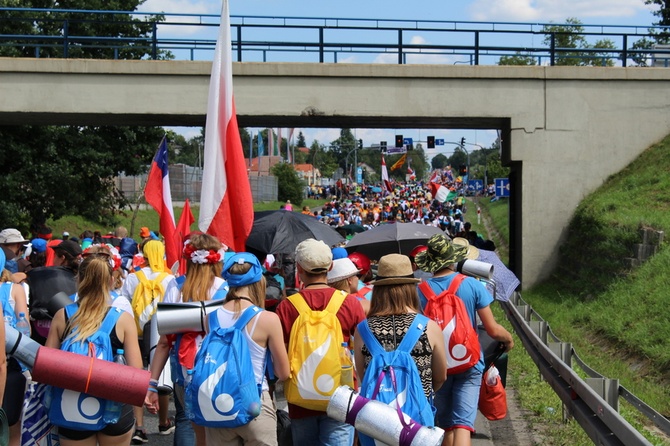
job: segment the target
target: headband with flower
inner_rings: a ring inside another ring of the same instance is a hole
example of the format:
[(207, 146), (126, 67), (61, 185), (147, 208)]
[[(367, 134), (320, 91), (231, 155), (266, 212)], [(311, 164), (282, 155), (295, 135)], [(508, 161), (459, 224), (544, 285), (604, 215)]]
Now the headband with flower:
[(213, 250), (197, 249), (191, 244), (190, 240), (186, 240), (184, 244), (183, 257), (191, 260), (195, 264), (215, 264), (222, 261), (225, 251), (223, 248), (217, 251)]

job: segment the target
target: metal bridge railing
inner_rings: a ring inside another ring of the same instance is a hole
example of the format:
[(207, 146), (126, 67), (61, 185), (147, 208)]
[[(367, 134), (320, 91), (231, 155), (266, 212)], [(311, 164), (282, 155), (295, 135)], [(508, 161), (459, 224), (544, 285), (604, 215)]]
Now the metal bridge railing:
[[(572, 64), (606, 65), (611, 64), (622, 66), (655, 59), (670, 60), (669, 48), (636, 48), (634, 44), (644, 38), (653, 40), (654, 35), (668, 36), (668, 28), (646, 26), (578, 25), (583, 32), (576, 33), (590, 43), (588, 48), (559, 47), (560, 38), (573, 34), (575, 24), (492, 22), (464, 22), (429, 20), (392, 20), (248, 16), (231, 16), (233, 55), (238, 62), (333, 62), (411, 64), (497, 64), (500, 56), (527, 56), (541, 65)], [(17, 32), (0, 34), (0, 54), (13, 50), (24, 56), (45, 57), (97, 57), (89, 53), (107, 51), (98, 57), (115, 58), (130, 58), (123, 52), (142, 53), (152, 59), (169, 57), (192, 60), (211, 60), (219, 24), (219, 15), (24, 8), (3, 8), (0, 15), (4, 30), (16, 28)], [(121, 37), (105, 34), (104, 29), (115, 29), (112, 25), (143, 26), (142, 37)], [(608, 39), (613, 48), (594, 48), (595, 42)], [(97, 31), (97, 35), (81, 35), (81, 27)]]
[[(538, 366), (542, 376), (562, 400), (565, 415), (571, 415), (576, 419), (596, 445), (650, 445), (651, 443), (619, 414), (619, 398), (623, 398), (647, 418), (666, 435), (670, 435), (670, 421), (619, 384), (618, 380), (606, 378), (583, 362), (569, 343), (562, 342), (554, 335), (549, 326), (521, 297), (520, 293), (515, 293), (509, 302), (501, 302), (501, 305), (528, 353)], [(582, 379), (572, 367), (573, 360), (587, 377)]]

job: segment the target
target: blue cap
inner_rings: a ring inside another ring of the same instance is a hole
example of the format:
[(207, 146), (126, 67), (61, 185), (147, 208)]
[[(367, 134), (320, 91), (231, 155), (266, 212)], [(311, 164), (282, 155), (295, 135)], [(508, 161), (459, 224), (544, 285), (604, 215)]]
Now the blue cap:
[(334, 247), (336, 248), (332, 248), (332, 256), (333, 260), (344, 258), (348, 257), (348, 253), (345, 248), (341, 247)]
[[(245, 252), (234, 254), (225, 261), (222, 275), (231, 287), (247, 286), (260, 281), (262, 277), (262, 268), (257, 257), (252, 254)], [(251, 265), (251, 267), (247, 273), (242, 275), (229, 273), (232, 266), (236, 264), (244, 264), (246, 263)]]
[(32, 240), (31, 241), (32, 249), (36, 252), (41, 253), (46, 251), (47, 245), (47, 241), (41, 238), (36, 238)]

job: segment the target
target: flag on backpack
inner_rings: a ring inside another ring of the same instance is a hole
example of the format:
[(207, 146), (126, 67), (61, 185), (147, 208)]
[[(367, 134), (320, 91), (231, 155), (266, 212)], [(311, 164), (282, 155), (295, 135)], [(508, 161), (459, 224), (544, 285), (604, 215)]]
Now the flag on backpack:
[(463, 302), (456, 294), (461, 282), (467, 277), (458, 273), (452, 280), (448, 288), (437, 296), (427, 281), (419, 284), (419, 288), (428, 301), (424, 309), (424, 315), (435, 321), (442, 329), (447, 357), (447, 374), (454, 374), (462, 373), (475, 365), (479, 362), (481, 353), (478, 337)]
[(158, 303), (162, 301), (165, 291), (162, 282), (168, 274), (164, 272), (159, 273), (155, 279), (149, 280), (143, 270), (141, 269), (134, 272), (139, 282), (133, 294), (131, 303), (138, 330), (138, 335), (142, 336), (145, 325), (149, 322), (156, 311)]
[(243, 332), (249, 321), (263, 310), (255, 305), (245, 309), (233, 326), (226, 328), (220, 327), (218, 319), (218, 310), (213, 312), (208, 316), (209, 332), (205, 337), (195, 358), (192, 377), (185, 390), (185, 397), (190, 404), (192, 420), (197, 425), (215, 428), (233, 428), (248, 424), (260, 414), (262, 383), (256, 383), (248, 342)]
[[(432, 399), (427, 398), (423, 388), (419, 372), (411, 352), (428, 325), (429, 320), (426, 316), (417, 314), (397, 348), (392, 351), (386, 351), (370, 330), (367, 319), (360, 323), (357, 328), (357, 332), (369, 350), (372, 358), (366, 369), (360, 388), (359, 394), (371, 400), (376, 400), (388, 405), (396, 410), (403, 426), (403, 431), (410, 431), (415, 428), (417, 423), (424, 426), (434, 427), (435, 408), (432, 403)], [(375, 440), (359, 432), (359, 440), (363, 446), (375, 446)]]
[(299, 314), (291, 329), (288, 352), (291, 373), (284, 385), (286, 400), (290, 403), (312, 410), (325, 411), (331, 396), (340, 384), (342, 367), (340, 350), (344, 341), (340, 322), (336, 315), (347, 296), (345, 292), (336, 289), (324, 311), (312, 310), (299, 292), (287, 298), (295, 307)]
[[(71, 429), (87, 431), (97, 431), (112, 423), (118, 422), (118, 413), (115, 419), (108, 419), (108, 409), (113, 405), (118, 405), (119, 403), (95, 397), (88, 394), (51, 386), (46, 397), (49, 414), (49, 419), (54, 425)], [(99, 330), (84, 340), (74, 341), (73, 336), (66, 336), (61, 345), (61, 350), (79, 354), (109, 361), (113, 361), (114, 354), (111, 343), (110, 335), (123, 311), (119, 308), (111, 307), (103, 320)], [(65, 306), (66, 321), (70, 319), (77, 311), (78, 303)]]

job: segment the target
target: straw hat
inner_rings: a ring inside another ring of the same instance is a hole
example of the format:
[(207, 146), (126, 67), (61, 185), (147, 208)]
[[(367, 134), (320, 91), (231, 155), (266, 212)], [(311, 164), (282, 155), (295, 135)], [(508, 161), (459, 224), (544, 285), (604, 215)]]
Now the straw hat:
[(480, 254), (478, 248), (470, 244), (466, 238), (460, 237), (455, 237), (452, 241), (452, 243), (463, 246), (467, 248), (466, 254), (468, 259), (473, 260), (478, 259)]
[(467, 258), (467, 247), (452, 243), (444, 234), (434, 234), (427, 242), (428, 249), (417, 254), (415, 258), (415, 263), (421, 270), (433, 273), (441, 270), (451, 265)]
[(370, 282), (375, 286), (393, 285), (402, 284), (417, 284), (421, 280), (414, 278), (412, 266), (408, 256), (400, 254), (389, 254), (384, 256), (379, 260), (376, 280)]

